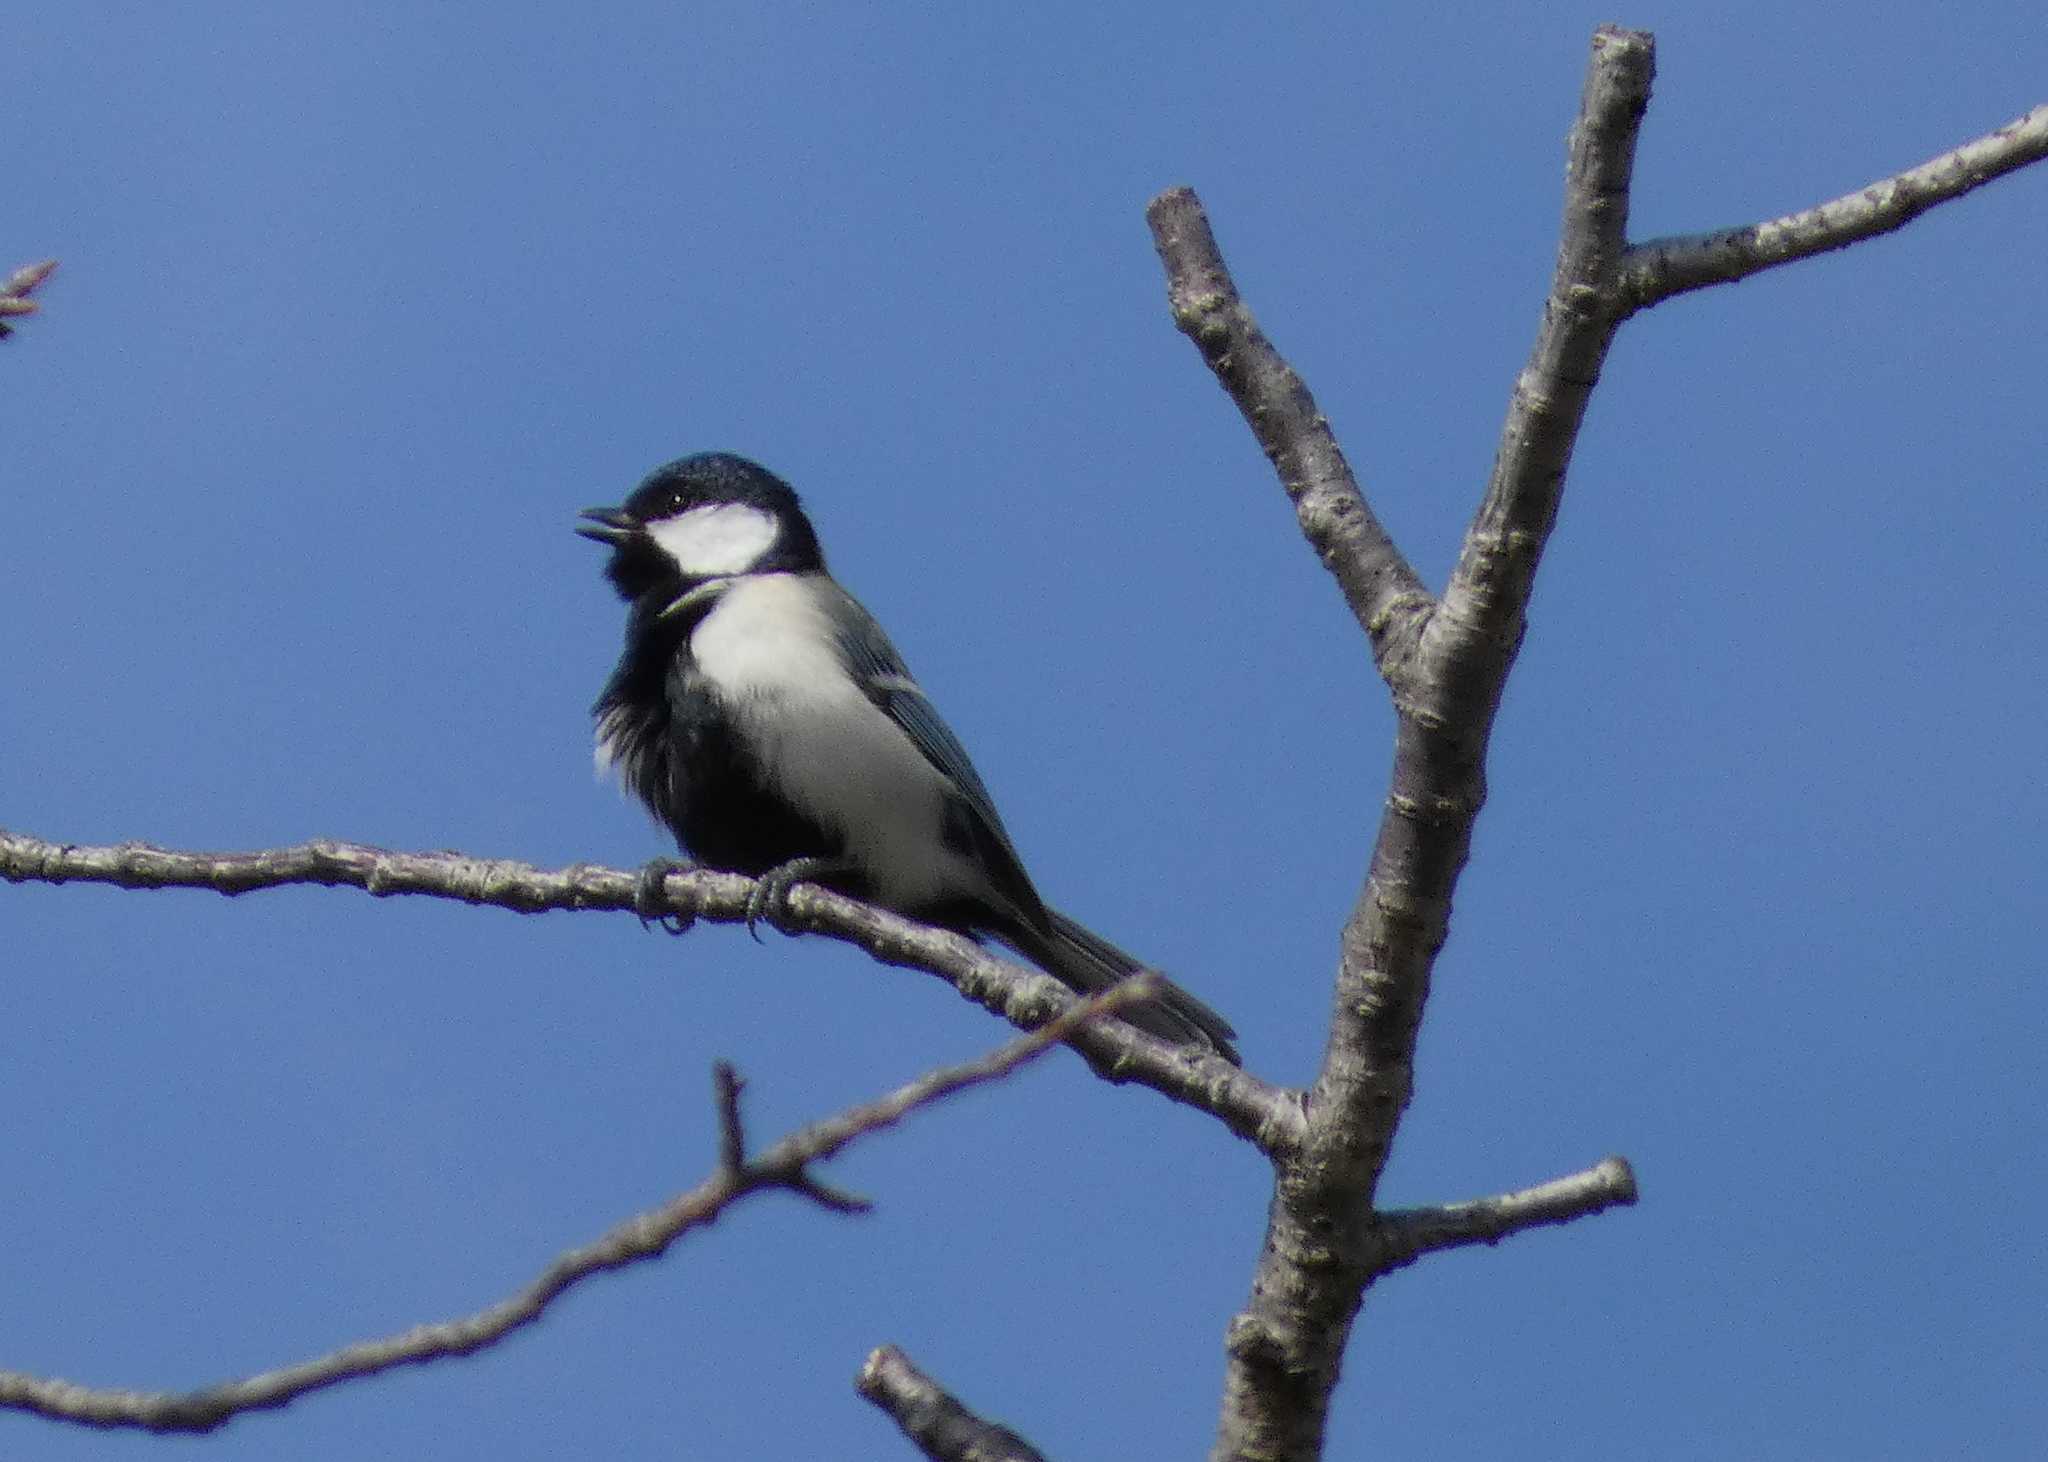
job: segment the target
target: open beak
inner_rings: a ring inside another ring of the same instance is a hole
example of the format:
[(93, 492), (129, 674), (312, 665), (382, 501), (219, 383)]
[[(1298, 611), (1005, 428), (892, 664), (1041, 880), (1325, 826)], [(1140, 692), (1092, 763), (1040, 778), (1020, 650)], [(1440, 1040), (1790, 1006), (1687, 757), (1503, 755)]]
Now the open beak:
[(576, 533), (589, 539), (615, 547), (639, 535), (642, 530), (639, 523), (617, 508), (589, 508), (577, 515), (584, 520), (574, 528)]

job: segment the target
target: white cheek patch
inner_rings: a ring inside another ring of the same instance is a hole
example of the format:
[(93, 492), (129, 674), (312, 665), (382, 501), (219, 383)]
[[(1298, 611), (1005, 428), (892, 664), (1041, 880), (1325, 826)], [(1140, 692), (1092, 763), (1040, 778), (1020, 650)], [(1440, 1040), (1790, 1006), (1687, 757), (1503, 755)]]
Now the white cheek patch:
[(743, 573), (752, 568), (775, 543), (780, 531), (774, 516), (744, 504), (726, 503), (692, 508), (676, 516), (648, 524), (646, 532), (687, 577)]

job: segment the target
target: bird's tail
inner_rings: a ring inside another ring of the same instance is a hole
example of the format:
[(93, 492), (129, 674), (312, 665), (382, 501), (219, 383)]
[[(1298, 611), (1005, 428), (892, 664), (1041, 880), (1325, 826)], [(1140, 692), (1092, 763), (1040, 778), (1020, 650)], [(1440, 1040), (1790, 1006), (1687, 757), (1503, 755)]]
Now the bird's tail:
[[(1057, 911), (1049, 911), (1048, 926), (1043, 929), (1021, 927), (1003, 934), (1022, 954), (1066, 985), (1083, 994), (1093, 994), (1149, 967)], [(1187, 991), (1168, 981), (1159, 997), (1124, 1009), (1119, 1015), (1126, 1023), (1168, 1042), (1211, 1050), (1236, 1065), (1242, 1062), (1233, 1042), (1237, 1033), (1223, 1017)]]

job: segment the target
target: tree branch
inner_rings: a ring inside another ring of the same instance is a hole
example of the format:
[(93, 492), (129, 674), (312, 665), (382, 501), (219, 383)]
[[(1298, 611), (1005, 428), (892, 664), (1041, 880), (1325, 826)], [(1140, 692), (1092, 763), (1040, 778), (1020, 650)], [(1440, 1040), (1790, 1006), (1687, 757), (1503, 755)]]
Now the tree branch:
[(1437, 714), (1478, 723), (1484, 735), (1525, 627), (1524, 614), (1541, 554), (1549, 536), (1585, 408), (1622, 315), (1615, 298), (1613, 274), (1623, 255), (1635, 148), (1654, 73), (1654, 43), (1649, 35), (1604, 26), (1597, 31), (1578, 116), (1570, 136), (1559, 253), (1536, 344), (1513, 389), (1490, 478), (1429, 632), (1430, 671), (1451, 693)]
[(1233, 1320), (1217, 1457), (1317, 1458), (1328, 1400), (1364, 1289), (1381, 1274), (1432, 1250), (1485, 1241), (1635, 1200), (1633, 1175), (1619, 1158), (1534, 1190), (1440, 1208), (1377, 1214), (1372, 1201), (1411, 1088), (1416, 1033), (1485, 790), (1485, 757), (1503, 689), (1526, 629), (1526, 610), (1588, 401), (1620, 323), (1655, 300), (1877, 234), (2048, 153), (2048, 108), (1861, 194), (1755, 228), (1628, 247), (1626, 233), (1635, 148), (1655, 69), (1650, 36), (1604, 26), (1596, 32), (1578, 116), (1571, 132), (1558, 259), (1534, 349), (1514, 385), (1493, 469), (1445, 590), (1433, 604), (1367, 510), (1309, 393), (1250, 320), (1191, 193), (1163, 194), (1148, 210), (1177, 325), (1193, 339), (1279, 470), (1304, 526), (1365, 626), (1399, 712), (1394, 767), (1366, 884), (1342, 937), (1331, 1033), (1299, 1146), (1275, 1153), (1276, 1193), (1248, 1307)]
[(1301, 531), (1337, 581), (1384, 674), (1401, 659), (1434, 600), (1371, 510), (1328, 424), (1303, 381), (1274, 348), (1240, 298), (1196, 194), (1185, 186), (1161, 193), (1147, 207), (1147, 217), (1166, 275), (1169, 303), (1176, 325), (1192, 340), (1253, 431), (1295, 507)]
[[(99, 847), (59, 844), (0, 829), (0, 877), (12, 882), (91, 882), (133, 889), (193, 888), (234, 896), (267, 889), (303, 885), (360, 889), (376, 896), (411, 895), (445, 898), (524, 913), (599, 910), (672, 914), (683, 920), (746, 923), (754, 879), (706, 870), (671, 873), (661, 882), (662, 907), (649, 911), (638, 901), (638, 875), (585, 863), (547, 872), (513, 860), (486, 860), (454, 852), (406, 853), (325, 840), (251, 853), (187, 852), (134, 843)], [(934, 929), (813, 885), (798, 884), (789, 901), (791, 932), (815, 932), (856, 945), (883, 963), (935, 974), (968, 998), (1023, 1029), (1035, 1029), (1074, 1003), (1075, 997), (1054, 979), (1025, 966), (997, 958), (962, 936)], [(1077, 1026), (1067, 1041), (1105, 1081), (1141, 1085), (1215, 1118), (1268, 1154), (1291, 1146), (1303, 1126), (1300, 1093), (1261, 1080), (1217, 1057), (1165, 1044), (1120, 1021)]]
[(622, 1222), (591, 1244), (564, 1252), (523, 1291), (468, 1316), (349, 1346), (310, 1361), (187, 1393), (99, 1389), (18, 1372), (0, 1371), (0, 1407), (98, 1428), (131, 1428), (159, 1432), (206, 1432), (245, 1412), (281, 1407), (313, 1391), (405, 1366), (476, 1352), (533, 1323), (570, 1288), (595, 1275), (657, 1258), (686, 1233), (709, 1223), (739, 1200), (768, 1188), (792, 1191), (840, 1212), (864, 1211), (868, 1202), (829, 1190), (809, 1173), (810, 1165), (830, 1159), (857, 1139), (895, 1125), (912, 1112), (962, 1090), (1002, 1078), (1098, 1020), (1159, 993), (1158, 978), (1142, 974), (1069, 1008), (1036, 1030), (979, 1059), (930, 1072), (874, 1101), (810, 1124), (751, 1159), (746, 1157), (738, 1107), (739, 1079), (726, 1062), (714, 1068), (714, 1093), (720, 1128), (718, 1167), (710, 1178), (665, 1204)]
[(38, 312), (41, 305), (31, 297), (57, 267), (57, 260), (50, 259), (18, 268), (0, 286), (0, 341), (9, 338), (15, 327), (8, 323), (10, 317), (24, 316)]
[(931, 1462), (1046, 1462), (1042, 1454), (1013, 1430), (975, 1415), (920, 1370), (894, 1345), (881, 1346), (870, 1354), (856, 1380), (856, 1391), (886, 1413)]
[(1378, 1219), (1387, 1255), (1386, 1270), (1405, 1265), (1430, 1252), (1478, 1244), (1491, 1245), (1530, 1228), (1560, 1224), (1638, 1202), (1638, 1191), (1633, 1170), (1624, 1158), (1610, 1156), (1592, 1168), (1527, 1189), (1454, 1204), (1383, 1212)]
[(1807, 210), (1743, 228), (1653, 239), (1628, 248), (1616, 284), (1632, 310), (1651, 306), (1680, 293), (1739, 280), (1762, 271), (1896, 230), (1931, 208), (2048, 156), (2048, 105), (2040, 106), (1991, 133), (1906, 171)]
[(1224, 1400), (1216, 1456), (1306, 1459), (1319, 1457), (1328, 1403), (1364, 1290), (1389, 1265), (1373, 1198), (1411, 1089), (1415, 1042), (1434, 962), (1447, 934), (1452, 896), (1485, 793), (1485, 754), (1505, 680), (1521, 640), (1530, 587), (1552, 524), (1576, 432), (1619, 317), (1606, 290), (1624, 245), (1630, 169), (1654, 67), (1651, 38), (1605, 26), (1596, 33), (1578, 118), (1572, 130), (1558, 261), (1536, 345), (1515, 386), (1492, 474), (1446, 589), (1392, 680), (1398, 715), (1394, 768), (1366, 884), (1342, 935), (1330, 1039), (1308, 1103), (1308, 1125), (1298, 1155), (1281, 1159), (1268, 1230), (1247, 1306), (1230, 1327)]

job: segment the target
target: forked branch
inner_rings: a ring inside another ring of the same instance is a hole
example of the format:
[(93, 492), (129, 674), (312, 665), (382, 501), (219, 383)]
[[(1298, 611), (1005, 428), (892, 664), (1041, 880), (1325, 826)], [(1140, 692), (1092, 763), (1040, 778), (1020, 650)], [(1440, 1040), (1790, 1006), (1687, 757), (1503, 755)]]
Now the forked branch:
[(1552, 529), (1587, 403), (1621, 323), (1647, 303), (1895, 229), (1918, 213), (2048, 154), (2048, 108), (1856, 195), (1763, 225), (1630, 247), (1626, 229), (1636, 144), (1655, 69), (1650, 36), (1605, 26), (1596, 33), (1578, 115), (1571, 132), (1558, 260), (1533, 351), (1514, 384), (1492, 471), (1446, 587), (1432, 601), (1371, 512), (1309, 391), (1251, 320), (1191, 192), (1173, 189), (1147, 210), (1166, 273), (1170, 308), (1273, 461), (1308, 539), (1330, 568), (1367, 633), (1399, 716), (1393, 770), (1365, 885), (1342, 937), (1331, 1030), (1298, 1148), (1274, 1154), (1278, 1182), (1250, 1301), (1230, 1326), (1225, 1397), (1215, 1457), (1307, 1460), (1320, 1456), (1327, 1403), (1363, 1292), (1377, 1277), (1430, 1251), (1481, 1242), (1635, 1201), (1634, 1176), (1619, 1158), (1534, 1190), (1434, 1209), (1379, 1213), (1373, 1199), (1410, 1092), (1417, 1030), (1486, 787), (1486, 753), (1502, 693), (1525, 632), (1530, 592)]
[(714, 1174), (684, 1194), (619, 1224), (591, 1243), (565, 1252), (519, 1293), (471, 1315), (348, 1346), (310, 1361), (186, 1393), (101, 1389), (10, 1371), (0, 1371), (0, 1407), (87, 1426), (167, 1432), (207, 1432), (246, 1412), (281, 1407), (309, 1393), (399, 1367), (475, 1353), (530, 1325), (570, 1289), (593, 1276), (659, 1258), (678, 1240), (752, 1194), (772, 1189), (788, 1190), (839, 1213), (864, 1211), (868, 1201), (830, 1189), (809, 1170), (854, 1142), (956, 1092), (1002, 1078), (1103, 1017), (1158, 993), (1158, 979), (1143, 974), (1069, 1008), (1040, 1028), (977, 1060), (931, 1072), (880, 1098), (808, 1125), (753, 1157), (747, 1155), (739, 1111), (739, 1078), (725, 1062), (714, 1069), (714, 1098), (721, 1132)]

